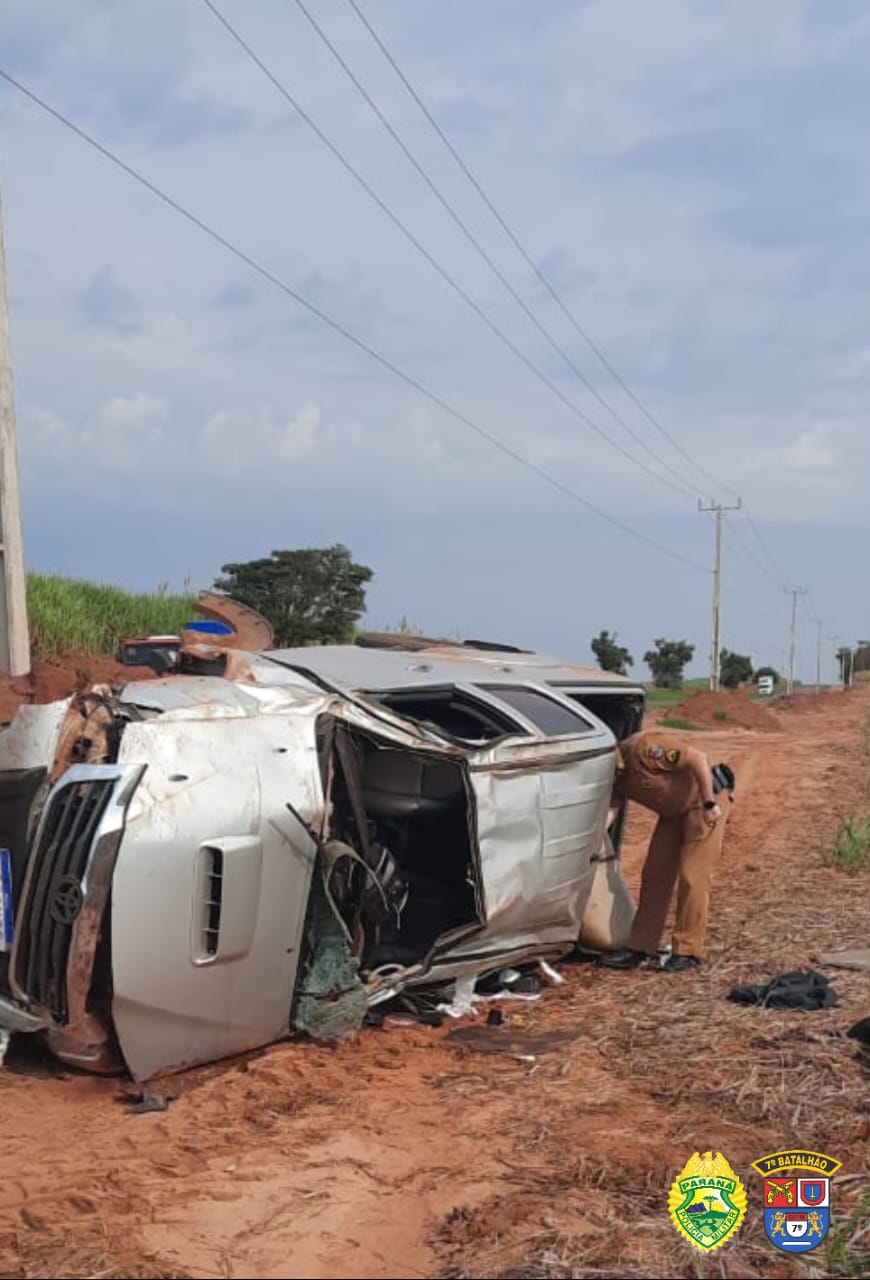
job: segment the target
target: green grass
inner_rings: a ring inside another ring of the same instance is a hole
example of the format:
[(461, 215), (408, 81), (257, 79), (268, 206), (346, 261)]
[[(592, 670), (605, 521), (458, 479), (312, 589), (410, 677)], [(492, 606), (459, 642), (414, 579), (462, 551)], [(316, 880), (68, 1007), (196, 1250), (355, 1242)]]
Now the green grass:
[(666, 689), (658, 688), (652, 684), (645, 684), (646, 700), (648, 706), (659, 709), (677, 705), (686, 697), (700, 689), (709, 688), (709, 679), (705, 677), (699, 677), (685, 680), (680, 688), (674, 689)]
[(714, 712), (713, 716), (714, 720), (724, 722), (728, 720), (729, 716), (727, 711), (721, 710)]
[(648, 706), (656, 708), (665, 708), (676, 705), (683, 700), (685, 693), (683, 689), (659, 689), (654, 687), (646, 687), (646, 702)]
[(696, 731), (698, 726), (680, 717), (666, 717), (661, 722), (662, 727), (685, 731)]
[(842, 816), (832, 846), (826, 853), (824, 860), (827, 864), (849, 872), (860, 872), (870, 870), (870, 817), (847, 814)]
[(830, 1275), (839, 1277), (860, 1278), (870, 1274), (870, 1254), (865, 1247), (859, 1251), (851, 1246), (857, 1244), (861, 1237), (866, 1240), (866, 1236), (861, 1229), (866, 1226), (870, 1212), (870, 1196), (864, 1196), (847, 1220), (841, 1222), (833, 1221), (825, 1243), (826, 1258)]
[(111, 586), (32, 573), (27, 578), (27, 599), (33, 658), (51, 658), (74, 652), (115, 655), (122, 639), (130, 635), (177, 634), (184, 623), (196, 617), (196, 601), (194, 595), (169, 595), (164, 588), (152, 594), (132, 594)]

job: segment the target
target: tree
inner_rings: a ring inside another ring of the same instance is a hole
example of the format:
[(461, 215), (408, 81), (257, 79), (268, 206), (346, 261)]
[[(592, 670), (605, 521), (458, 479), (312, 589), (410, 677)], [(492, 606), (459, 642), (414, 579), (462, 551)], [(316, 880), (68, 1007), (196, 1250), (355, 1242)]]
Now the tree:
[(855, 646), (839, 648), (836, 655), (839, 666), (841, 683), (852, 683), (858, 673), (870, 671), (870, 643), (862, 639)]
[(643, 660), (649, 666), (655, 685), (660, 688), (678, 688), (682, 687), (684, 666), (693, 658), (696, 647), (683, 640), (677, 641), (659, 638), (654, 641), (655, 648), (646, 652)]
[(349, 642), (352, 638), (354, 626), (365, 610), (365, 585), (374, 576), (370, 568), (353, 562), (349, 550), (339, 543), (328, 548), (275, 551), (267, 558), (222, 566), (222, 577), (215, 582), (215, 589), (224, 592), (262, 614), (271, 623), (277, 647)]
[(753, 673), (751, 657), (729, 651), (724, 647), (720, 654), (720, 683), (725, 689), (735, 690), (744, 682), (751, 681)]
[(602, 670), (622, 675), (627, 675), (627, 668), (633, 665), (634, 661), (629, 651), (624, 647), (617, 644), (617, 633), (610, 634), (608, 630), (602, 630), (597, 637), (592, 640), (590, 647)]

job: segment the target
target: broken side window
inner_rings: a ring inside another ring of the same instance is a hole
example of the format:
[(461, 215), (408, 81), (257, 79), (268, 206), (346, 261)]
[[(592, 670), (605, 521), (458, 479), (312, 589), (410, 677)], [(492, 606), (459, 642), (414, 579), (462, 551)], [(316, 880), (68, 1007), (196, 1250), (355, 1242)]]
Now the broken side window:
[(422, 724), (429, 724), (454, 739), (469, 742), (491, 741), (498, 738), (523, 732), (522, 726), (498, 709), (455, 688), (450, 687), (439, 689), (369, 693), (368, 696), (395, 711), (402, 716)]
[(634, 693), (628, 694), (606, 690), (580, 689), (565, 686), (557, 688), (559, 692), (590, 712), (607, 725), (619, 742), (641, 729), (644, 713), (644, 696)]
[(511, 707), (548, 737), (583, 734), (590, 732), (595, 726), (578, 711), (566, 706), (535, 689), (525, 686), (498, 686), (479, 686), (492, 696)]

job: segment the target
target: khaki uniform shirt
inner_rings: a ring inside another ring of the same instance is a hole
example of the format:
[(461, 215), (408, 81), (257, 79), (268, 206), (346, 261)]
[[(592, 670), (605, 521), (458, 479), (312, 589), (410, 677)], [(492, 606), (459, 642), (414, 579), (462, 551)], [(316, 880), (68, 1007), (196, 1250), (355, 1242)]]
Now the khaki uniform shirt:
[(700, 791), (694, 775), (685, 762), (686, 745), (683, 739), (671, 733), (651, 730), (633, 735), (619, 743), (616, 776), (616, 789), (618, 798), (632, 800), (665, 817), (675, 817), (701, 805)]

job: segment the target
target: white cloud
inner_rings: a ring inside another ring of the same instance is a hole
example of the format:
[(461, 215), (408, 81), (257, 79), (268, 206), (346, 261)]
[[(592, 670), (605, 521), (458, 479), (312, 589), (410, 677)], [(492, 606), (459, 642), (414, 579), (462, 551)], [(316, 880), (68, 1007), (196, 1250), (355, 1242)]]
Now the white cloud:
[[(870, 108), (865, 45), (870, 17), (851, 24), (830, 6), (736, 0), (724, 7), (707, 0), (547, 0), (445, 0), (422, 6), (371, 1), (371, 16), (529, 251), (559, 269), (558, 287), (585, 327), (666, 428), (706, 467), (772, 521), (868, 520), (862, 479), (870, 465), (865, 230), (870, 198), (859, 182), (844, 194), (840, 170), (860, 175), (867, 148), (856, 128)], [(298, 539), (317, 521), (338, 527), (349, 543), (400, 514), (408, 531), (448, 510), (457, 547), (475, 538), (480, 557), (498, 559), (507, 525), (528, 528), (529, 555), (550, 561), (564, 552), (537, 533), (540, 512), (576, 514), (566, 500), (390, 376), (37, 112), (2, 89), (4, 191), (14, 347), (25, 485), (65, 485), (77, 460), (103, 477), (148, 479), (114, 488), (135, 495), (137, 535), (153, 509), (157, 538), (184, 485), (195, 484), (204, 503), (236, 484), (239, 516), (253, 545), (284, 539), (287, 509), (299, 511)], [(366, 199), (201, 6), (82, 0), (74, 23), (59, 0), (12, 0), (7, 63), (181, 202), (494, 435), (603, 508), (686, 551), (700, 535), (693, 502), (657, 486), (600, 442), (517, 364)], [(358, 99), (291, 4), (227, 2), (227, 13), (426, 245), (521, 346), (633, 453), (636, 446), (587, 395), (503, 293)], [(688, 468), (604, 372), (481, 206), (342, 1), (324, 0), (317, 14), (501, 266), (620, 413), (680, 471)], [(135, 325), (120, 334), (81, 325), (72, 301), (105, 269), (136, 300)], [(641, 589), (629, 545), (599, 525), (612, 590), (629, 603)], [(414, 580), (427, 548), (396, 538), (394, 574)], [(425, 588), (450, 600), (456, 578), (436, 565)], [(722, 218), (739, 201), (750, 227), (725, 235)], [(53, 507), (28, 504), (30, 528), (51, 529)], [(112, 538), (103, 572), (129, 571)], [(810, 215), (789, 240), (781, 224), (795, 208)], [(598, 601), (584, 595), (584, 613), (611, 608), (605, 590)], [(768, 208), (765, 236), (752, 234), (758, 208)], [(651, 638), (647, 617), (619, 624)], [(675, 590), (666, 608), (679, 611), (690, 593)], [(311, 501), (328, 481), (335, 503)], [(190, 530), (211, 547), (210, 526)], [(384, 597), (385, 617), (405, 610)], [(126, 510), (118, 503), (119, 545)]]
[(41, 408), (30, 408), (23, 413), (26, 445), (35, 444), (34, 452), (36, 456), (43, 455), (45, 461), (51, 462), (59, 457), (64, 457), (75, 447), (76, 437), (68, 421), (52, 410)]
[(195, 368), (203, 374), (218, 364), (214, 351), (201, 335), (196, 333), (189, 322), (176, 315), (167, 314), (148, 317), (138, 332), (102, 334), (97, 341), (98, 347), (104, 351), (107, 358), (122, 361), (156, 376), (167, 374), (182, 374)]
[(117, 395), (109, 399), (94, 413), (79, 421), (64, 417), (49, 409), (34, 409), (27, 414), (26, 458), (29, 464), (38, 459), (42, 470), (57, 479), (68, 480), (70, 461), (109, 473), (128, 474), (135, 472), (152, 473), (167, 465), (169, 439), (166, 422), (168, 410), (166, 400), (144, 393), (128, 396)]
[(167, 415), (168, 405), (164, 398), (140, 392), (130, 396), (115, 395), (101, 407), (100, 414), (101, 423), (108, 428), (117, 428), (123, 431), (134, 432), (138, 429), (144, 428), (149, 429), (165, 421)]
[(799, 471), (829, 471), (837, 465), (837, 459), (833, 451), (830, 438), (831, 432), (829, 427), (822, 425), (805, 431), (799, 434), (784, 452), (783, 461), (786, 466)]
[(262, 404), (246, 412), (221, 409), (211, 414), (198, 433), (197, 450), (198, 463), (204, 471), (228, 478), (238, 475), (259, 475), (264, 479), (275, 478), (275, 468), (287, 472), (294, 467), (308, 462), (323, 441), (322, 407), (315, 403), (307, 403), (294, 415), (280, 414), (271, 405)]

